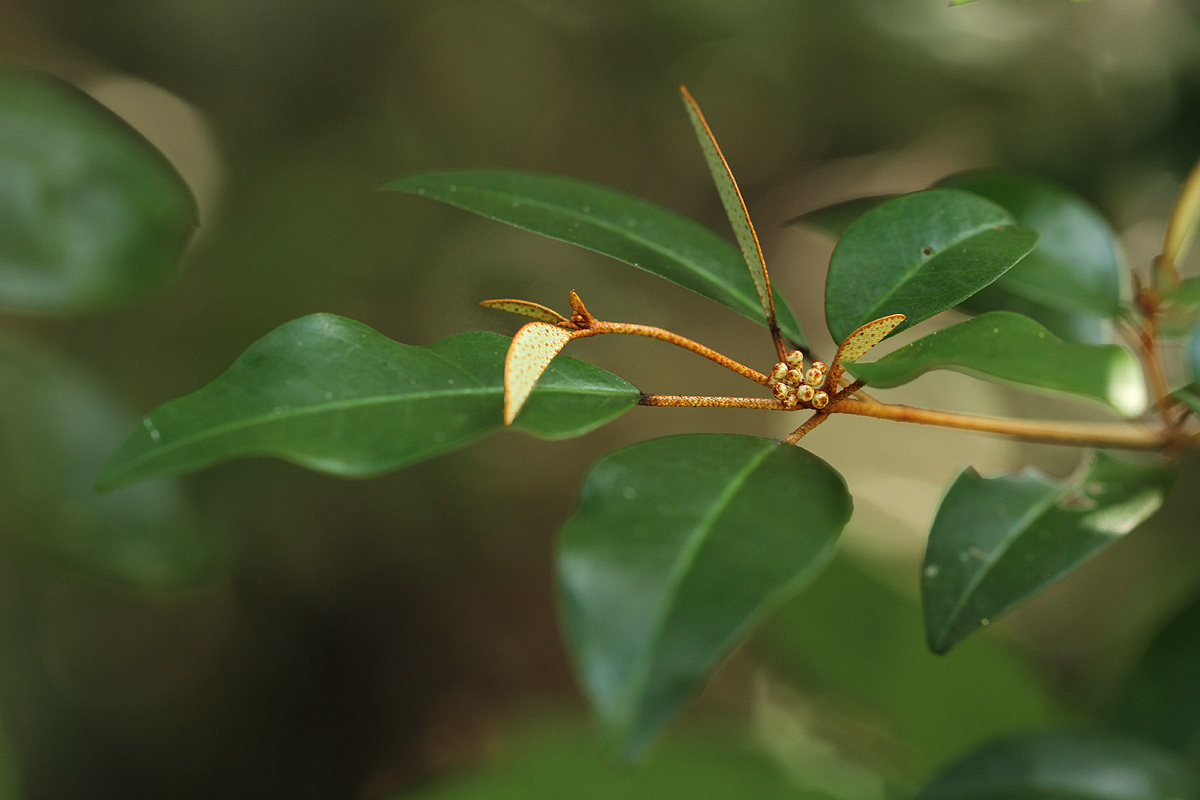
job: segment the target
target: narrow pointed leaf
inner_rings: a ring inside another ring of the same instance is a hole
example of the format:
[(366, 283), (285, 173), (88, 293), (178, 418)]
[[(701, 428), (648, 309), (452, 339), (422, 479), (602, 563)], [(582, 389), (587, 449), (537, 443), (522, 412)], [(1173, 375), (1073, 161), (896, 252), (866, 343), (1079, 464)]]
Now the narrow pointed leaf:
[(1036, 322), (1019, 314), (996, 310), (928, 335), (873, 362), (856, 364), (852, 369), (856, 376), (879, 388), (888, 388), (906, 383), (931, 370), (947, 369), (1045, 390), (1067, 393), (1099, 401), (1127, 416), (1137, 416), (1146, 409), (1146, 393), (1140, 369), (1134, 357), (1125, 348), (1115, 345), (1095, 346), (1064, 343)]
[(856, 362), (892, 332), (906, 318), (901, 313), (878, 319), (864, 325), (852, 332), (838, 349), (833, 362), (834, 366), (849, 364)]
[(0, 307), (35, 313), (75, 313), (120, 305), (156, 287), (173, 275), (196, 226), (196, 205), (187, 185), (161, 153), (122, 120), (79, 89), (56, 79), (24, 70), (5, 68), (0, 69)]
[[(198, 391), (167, 403), (147, 416), (116, 452), (97, 483), (107, 488), (153, 475), (187, 472), (234, 458), (269, 455), (337, 476), (362, 477), (380, 474), (452, 450), (502, 426), (503, 364), (510, 339), (496, 334), (467, 332), (421, 348), (397, 343), (360, 323), (328, 314), (316, 314), (285, 324), (250, 347), (225, 373)], [(514, 427), (547, 439), (580, 435), (620, 415), (637, 402), (641, 394), (628, 382), (584, 362), (564, 357), (547, 369)]]
[(164, 479), (149, 481), (101, 496), (93, 490), (94, 477), (135, 419), (88, 376), (60, 358), (7, 339), (0, 342), (0, 505), (0, 534), (18, 550), (131, 586), (156, 590), (179, 589), (220, 579), (225, 562), (227, 540), (190, 505), (178, 481)]
[(888, 201), (902, 196), (898, 194), (887, 194), (855, 198), (814, 209), (784, 222), (785, 227), (793, 225), (810, 228), (826, 235), (835, 240), (841, 237), (850, 226), (865, 213)]
[(1038, 232), (1039, 238), (1035, 249), (996, 282), (998, 286), (1034, 302), (1065, 312), (1111, 317), (1118, 314), (1123, 260), (1116, 235), (1103, 217), (1081, 197), (1050, 181), (1015, 172), (998, 170), (979, 170), (953, 175), (938, 182), (937, 187), (967, 191), (993, 201), (1008, 211), (1018, 224)]
[(1004, 209), (976, 195), (955, 190), (937, 189), (906, 195), (886, 203), (861, 216), (842, 236), (832, 255), (827, 278), (825, 303), (828, 328), (835, 341), (843, 341), (858, 327), (880, 317), (901, 312), (908, 317), (895, 331), (901, 331), (957, 304), (994, 281), (1033, 249), (1038, 237), (1034, 231), (1018, 226)]
[(584, 687), (605, 727), (629, 758), (638, 755), (762, 615), (803, 586), (825, 564), (850, 514), (851, 501), (841, 477), (815, 455), (773, 440), (731, 435), (693, 435), (651, 440), (608, 455), (597, 462), (585, 481), (579, 509), (562, 528), (558, 557), (558, 578), (566, 632)]
[(683, 100), (719, 195), (752, 278), (768, 321), (768, 327), (773, 327), (775, 313), (770, 282), (763, 254), (747, 208), (732, 172), (698, 106), (685, 87), (680, 86)]
[[(430, 198), (539, 234), (590, 249), (642, 269), (705, 296), (760, 324), (767, 324), (754, 282), (737, 248), (702, 225), (642, 199), (603, 186), (559, 176), (503, 171), (425, 173), (390, 181), (382, 187)], [(793, 314), (781, 299), (776, 308), (782, 332), (797, 345), (807, 343)]]
[(934, 652), (945, 652), (969, 633), (987, 624), (1061, 578), (1116, 539), (1134, 529), (1160, 507), (1175, 471), (1156, 463), (1134, 463), (1100, 452), (1076, 476), (1061, 482), (1032, 469), (987, 480), (968, 467), (951, 486), (933, 522), (925, 557), (922, 583), (928, 641)]
[(480, 306), (509, 312), (543, 321), (552, 324), (564, 323), (569, 321), (556, 311), (540, 304), (529, 301), (514, 299), (495, 299), (480, 302)]
[(504, 422), (506, 426), (512, 425), (538, 380), (554, 358), (578, 332), (539, 322), (531, 322), (522, 327), (514, 336), (506, 354), (504, 377), (505, 398), (504, 407)]
[(1116, 730), (1161, 745), (1190, 758), (1193, 764), (1200, 755), (1200, 673), (1200, 597), (1194, 599), (1177, 613), (1152, 640), (1119, 693), (1108, 724)]
[(948, 768), (917, 794), (914, 800), (1193, 800), (1196, 796), (1196, 786), (1186, 767), (1170, 754), (1143, 742), (1093, 733), (1054, 733), (1028, 735), (991, 743)]
[(1195, 236), (1197, 227), (1200, 223), (1200, 161), (1193, 168), (1185, 181), (1171, 214), (1163, 246), (1162, 255), (1170, 263), (1176, 266), (1185, 258)]

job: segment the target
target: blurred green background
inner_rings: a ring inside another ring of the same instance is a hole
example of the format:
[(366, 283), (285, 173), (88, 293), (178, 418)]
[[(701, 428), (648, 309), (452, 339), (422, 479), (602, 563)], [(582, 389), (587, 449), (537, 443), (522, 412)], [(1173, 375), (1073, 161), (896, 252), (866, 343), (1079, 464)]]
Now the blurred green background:
[[(820, 312), (829, 241), (781, 223), (805, 210), (862, 194), (916, 190), (955, 170), (996, 164), (1039, 172), (1082, 192), (1111, 219), (1135, 267), (1155, 255), (1179, 181), (1200, 154), (1200, 4), (1183, 0), (985, 0), (952, 9), (942, 0), (642, 0), (256, 0), (0, 0), (0, 60), (46, 70), (78, 85), (136, 126), (172, 160), (199, 197), (201, 227), (179, 278), (130, 309), (59, 320), (4, 316), (4, 331), (38, 344), (37, 369), (8, 365), (0, 405), (41, 393), (108, 397), (121, 424), (212, 379), (254, 340), (286, 321), (320, 310), (355, 318), (404, 343), (423, 344), (468, 329), (513, 333), (519, 322), (475, 305), (487, 297), (523, 297), (562, 309), (572, 287), (598, 316), (669, 327), (755, 365), (774, 360), (765, 333), (730, 312), (619, 263), (413, 197), (375, 191), (384, 180), (419, 170), (500, 167), (564, 173), (636, 193), (727, 232), (727, 225), (676, 94), (684, 82), (702, 106), (746, 194), (777, 288), (789, 298), (818, 351), (831, 352)], [(640, 409), (581, 440), (552, 444), (509, 433), (372, 482), (341, 482), (274, 461), (241, 462), (208, 470), (184, 482), (191, 504), (170, 551), (189, 561), (182, 581), (126, 586), (36, 547), (41, 528), (9, 520), (0, 547), (0, 714), (21, 769), (0, 763), (0, 778), (24, 798), (721, 797), (886, 797), (912, 789), (947, 760), (999, 732), (1089, 720), (1101, 710), (1140, 645), (1197, 580), (1196, 500), (1185, 490), (1149, 525), (1025, 609), (940, 659), (925, 652), (916, 597), (922, 539), (945, 485), (966, 464), (986, 472), (1033, 462), (1060, 476), (1075, 466), (1075, 452), (842, 418), (805, 440), (848, 477), (857, 511), (835, 566), (734, 658), (639, 773), (618, 768), (593, 735), (557, 630), (552, 581), (552, 539), (591, 460), (619, 445), (670, 432), (719, 430), (781, 436), (787, 422), (738, 411)], [(653, 392), (732, 392), (738, 385), (701, 361), (648, 342), (604, 339), (572, 350)], [(951, 376), (930, 376), (890, 395), (902, 401), (988, 413), (1077, 414), (1073, 407)], [(5, 475), (43, 468), (38, 443), (10, 444), (21, 418), (3, 407)]]

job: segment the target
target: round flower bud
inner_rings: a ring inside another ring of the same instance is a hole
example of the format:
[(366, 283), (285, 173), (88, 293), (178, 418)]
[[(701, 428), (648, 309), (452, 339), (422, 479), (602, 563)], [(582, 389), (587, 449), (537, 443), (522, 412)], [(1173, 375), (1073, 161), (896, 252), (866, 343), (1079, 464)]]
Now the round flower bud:
[(785, 407), (790, 410), (796, 408), (798, 403), (796, 394), (790, 394), (782, 400)]
[(803, 355), (801, 351), (793, 350), (786, 355), (786, 362), (787, 366), (792, 368), (803, 369)]
[(771, 370), (770, 377), (776, 381), (782, 380), (788, 369), (788, 365), (783, 362), (777, 362)]
[(817, 409), (823, 409), (829, 404), (829, 395), (823, 391), (817, 391), (812, 400), (812, 406)]
[(802, 373), (797, 369), (789, 369), (786, 373), (783, 379), (784, 382), (794, 386), (803, 383), (803, 378)]
[(782, 383), (776, 383), (772, 388), (772, 392), (777, 399), (782, 400), (791, 394), (791, 388)]
[(805, 378), (806, 383), (815, 387), (820, 385), (824, 380), (826, 370), (826, 366), (823, 362), (815, 361), (811, 366), (806, 373)]
[(812, 401), (817, 391), (812, 386), (804, 385), (799, 388), (797, 392), (798, 399), (803, 402), (807, 403)]

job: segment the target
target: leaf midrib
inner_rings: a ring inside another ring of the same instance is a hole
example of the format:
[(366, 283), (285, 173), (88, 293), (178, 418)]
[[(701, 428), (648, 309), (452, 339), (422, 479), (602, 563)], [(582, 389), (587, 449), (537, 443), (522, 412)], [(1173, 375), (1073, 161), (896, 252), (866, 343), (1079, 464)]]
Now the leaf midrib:
[[(664, 598), (674, 598), (680, 586), (712, 531), (713, 525), (728, 508), (729, 502), (745, 485), (750, 475), (754, 473), (774, 450), (774, 447), (764, 447), (761, 451), (748, 460), (745, 467), (731, 478), (725, 489), (716, 498), (710, 508), (699, 521), (676, 562), (668, 582)], [(636, 691), (629, 692), (622, 715), (621, 728), (627, 734), (633, 725), (637, 716), (636, 706), (638, 698), (642, 696), (649, 682), (655, 661), (652, 647), (646, 647), (645, 656), (637, 666), (636, 680), (630, 682), (631, 687), (636, 687)], [(651, 628), (652, 634), (646, 641), (657, 645), (672, 607), (669, 603), (663, 603)], [(771, 442), (775, 447), (780, 446), (775, 442)]]

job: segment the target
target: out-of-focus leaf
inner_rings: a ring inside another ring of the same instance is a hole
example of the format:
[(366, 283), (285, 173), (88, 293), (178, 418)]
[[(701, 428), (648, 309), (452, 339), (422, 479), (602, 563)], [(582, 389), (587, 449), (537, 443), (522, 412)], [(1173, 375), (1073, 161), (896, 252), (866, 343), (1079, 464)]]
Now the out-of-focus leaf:
[(1088, 397), (1108, 405), (1127, 416), (1136, 416), (1146, 409), (1146, 395), (1140, 368), (1129, 350), (1115, 345), (1097, 346), (1063, 343), (1039, 324), (1022, 315), (999, 311), (984, 314), (962, 323), (932, 333), (873, 362), (855, 364), (850, 368), (856, 376), (877, 387), (886, 388), (906, 383), (930, 370), (948, 369), (1033, 387)]
[(1190, 248), (1200, 221), (1200, 163), (1198, 163), (1189, 174), (1173, 207), (1164, 241), (1162, 257), (1177, 270), (1179, 262), (1183, 260)]
[(1200, 597), (1181, 609), (1153, 639), (1120, 692), (1113, 708), (1110, 725), (1121, 732), (1156, 743), (1190, 757), (1193, 764), (1200, 755), (1200, 659)]
[(1016, 224), (1006, 210), (981, 197), (957, 190), (937, 189), (901, 196), (867, 212), (846, 230), (831, 258), (826, 285), (825, 309), (828, 327), (835, 341), (842, 342), (853, 330), (874, 319), (898, 312), (909, 318), (895, 330), (900, 331), (949, 308), (996, 280), (1035, 247), (1037, 234)]
[(156, 480), (98, 497), (92, 487), (95, 475), (133, 421), (133, 415), (120, 408), (87, 378), (77, 373), (71, 366), (10, 341), (0, 342), (0, 497), (0, 533), (29, 552), (47, 556), (100, 575), (137, 586), (163, 588), (195, 584), (211, 579), (221, 564), (225, 542), (193, 512), (175, 481)]
[(788, 220), (784, 225), (797, 225), (812, 228), (836, 240), (842, 236), (848, 228), (864, 214), (882, 204), (900, 196), (895, 193), (855, 198), (815, 209)]
[(773, 440), (733, 435), (691, 435), (652, 440), (609, 454), (596, 463), (585, 482), (579, 509), (562, 528), (558, 559), (559, 586), (567, 635), (585, 688), (605, 727), (630, 758), (639, 754), (760, 616), (796, 591), (824, 565), (850, 513), (851, 501), (841, 477), (815, 455)]
[(20, 767), (10, 736), (5, 728), (0, 727), (0, 800), (18, 800), (23, 796)]
[(928, 643), (935, 652), (944, 653), (960, 640), (1071, 572), (1087, 559), (1152, 515), (1161, 505), (1174, 476), (1174, 469), (1157, 463), (1134, 463), (1099, 451), (1075, 476), (1061, 482), (1032, 469), (987, 480), (968, 467), (948, 490), (933, 523), (925, 556), (922, 583)]
[(1059, 338), (1069, 342), (1098, 345), (1108, 343), (1111, 324), (1108, 319), (1093, 315), (1074, 314), (1047, 307), (1012, 293), (1001, 285), (1001, 281), (997, 281), (963, 301), (955, 308), (968, 314), (976, 315), (993, 311), (1007, 311), (1021, 314), (1037, 321)]
[[(461, 446), (502, 426), (503, 364), (510, 339), (492, 333), (464, 333), (421, 348), (397, 343), (360, 323), (329, 314), (316, 314), (285, 324), (251, 346), (225, 373), (198, 391), (167, 403), (148, 415), (121, 446), (99, 478), (99, 486), (111, 487), (153, 475), (181, 473), (239, 457), (274, 456), (320, 471), (352, 478), (381, 474)], [(545, 372), (514, 426), (549, 440), (580, 435), (622, 414), (639, 400), (639, 390), (617, 376), (575, 359), (560, 358)]]
[(933, 655), (923, 643), (920, 605), (855, 564), (851, 559), (841, 554), (802, 593), (769, 617), (756, 641), (756, 651), (767, 655), (777, 671), (798, 682), (806, 694), (817, 694), (868, 728), (890, 730), (903, 749), (903, 761), (911, 760), (909, 780), (925, 781), (934, 767), (972, 747), (998, 736), (1062, 723), (1065, 717), (1038, 673), (1016, 653), (992, 636), (972, 637), (946, 656)]
[(779, 766), (725, 726), (719, 731), (687, 731), (662, 743), (651, 759), (633, 769), (614, 762), (587, 725), (543, 722), (530, 726), (513, 740), (506, 741), (497, 762), (467, 776), (447, 778), (419, 791), (396, 794), (392, 800), (535, 800), (569, 798), (573, 800), (662, 800), (682, 798), (689, 800), (726, 800), (743, 797), (758, 800), (827, 800), (827, 796), (798, 790)]
[(1104, 735), (1077, 733), (1041, 733), (992, 743), (948, 768), (917, 794), (914, 800), (1188, 800), (1195, 797), (1194, 781), (1183, 766), (1172, 756), (1148, 744)]
[[(766, 319), (755, 284), (738, 249), (700, 224), (642, 199), (592, 183), (557, 176), (505, 171), (425, 173), (390, 181), (382, 187), (431, 198), (507, 224), (595, 251), (645, 270), (711, 299), (764, 326)], [(775, 305), (782, 332), (797, 345), (806, 342), (793, 313), (780, 298)]]
[(967, 191), (989, 199), (1007, 210), (1018, 224), (1036, 231), (1040, 236), (1035, 249), (998, 280), (996, 285), (1039, 304), (1065, 312), (1114, 317), (1119, 310), (1122, 257), (1115, 234), (1101, 215), (1080, 197), (1060, 186), (1040, 178), (1002, 170), (980, 170), (953, 175), (938, 182), (937, 186)]
[(22, 70), (0, 68), (0, 306), (19, 311), (46, 313), (71, 313), (119, 305), (159, 285), (174, 272), (196, 225), (196, 204), (186, 184), (163, 156), (127, 124), (83, 92), (54, 78)]

